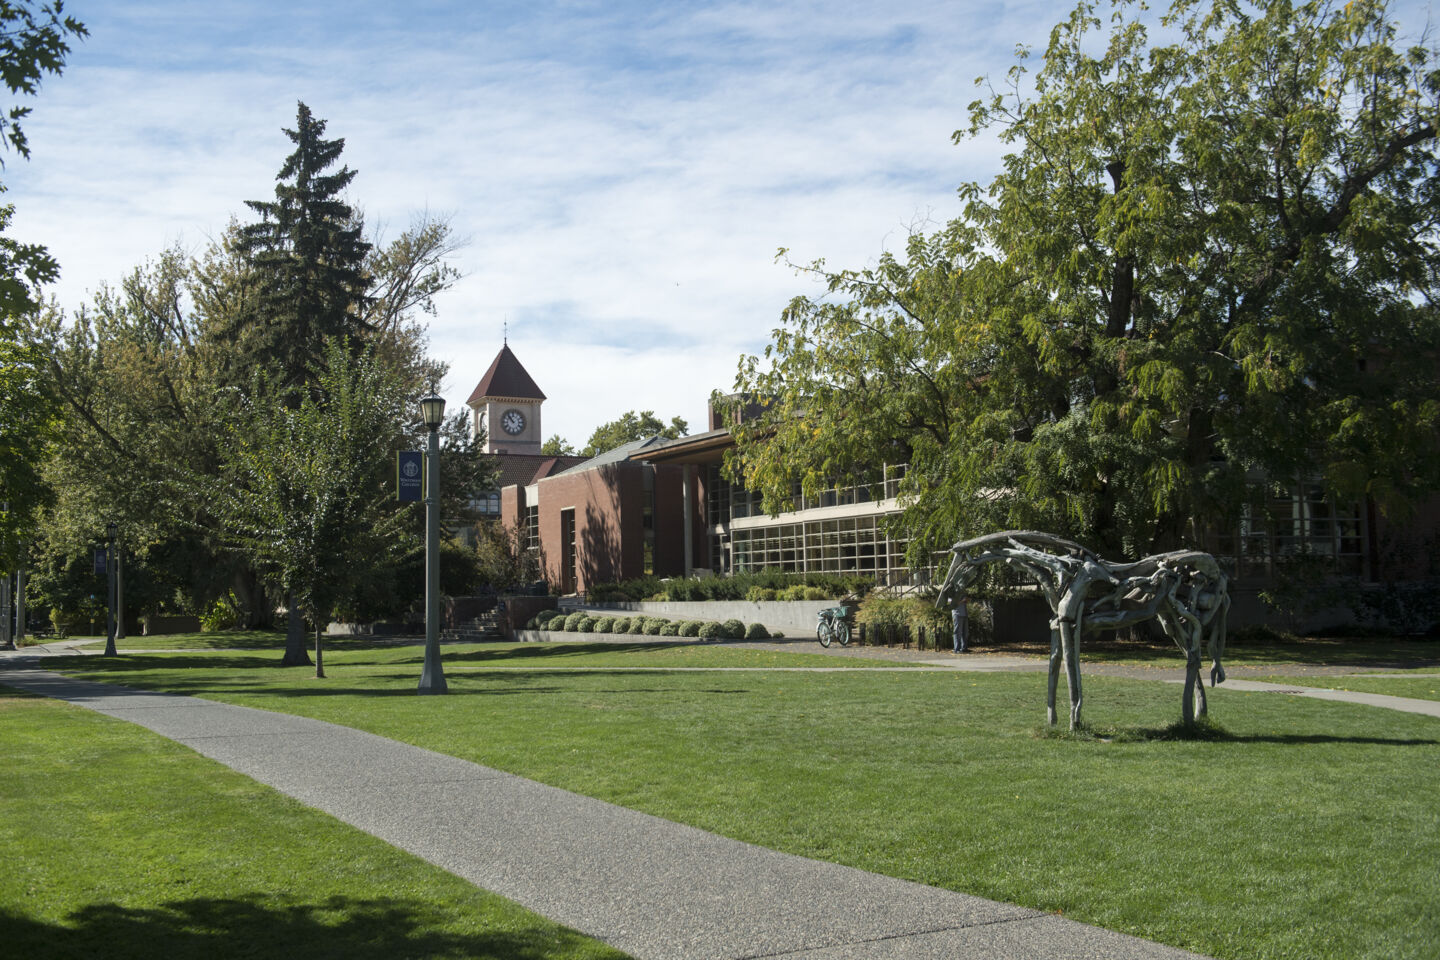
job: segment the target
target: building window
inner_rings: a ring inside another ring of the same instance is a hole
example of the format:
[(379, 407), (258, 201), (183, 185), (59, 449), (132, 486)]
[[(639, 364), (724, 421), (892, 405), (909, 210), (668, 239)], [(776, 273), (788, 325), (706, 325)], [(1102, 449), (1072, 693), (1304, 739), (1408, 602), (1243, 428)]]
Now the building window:
[(526, 507), (525, 537), (526, 549), (538, 552), (540, 546), (540, 539), (538, 513), (538, 505)]
[(1237, 529), (1222, 532), (1212, 538), (1212, 553), (1224, 559), (1232, 572), (1241, 578), (1270, 579), (1286, 565), (1302, 562), (1318, 563), (1334, 573), (1365, 577), (1365, 518), (1360, 501), (1342, 501), (1328, 495), (1320, 483), (1305, 479), (1283, 487), (1273, 487), (1264, 499), (1246, 505)]

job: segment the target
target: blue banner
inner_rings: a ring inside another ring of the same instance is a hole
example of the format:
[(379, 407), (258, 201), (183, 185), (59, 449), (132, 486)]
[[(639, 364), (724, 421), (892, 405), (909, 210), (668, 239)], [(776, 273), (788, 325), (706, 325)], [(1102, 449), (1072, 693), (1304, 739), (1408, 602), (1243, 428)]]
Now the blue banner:
[(417, 502), (422, 499), (423, 455), (418, 451), (398, 451), (397, 456), (397, 491), (399, 502)]

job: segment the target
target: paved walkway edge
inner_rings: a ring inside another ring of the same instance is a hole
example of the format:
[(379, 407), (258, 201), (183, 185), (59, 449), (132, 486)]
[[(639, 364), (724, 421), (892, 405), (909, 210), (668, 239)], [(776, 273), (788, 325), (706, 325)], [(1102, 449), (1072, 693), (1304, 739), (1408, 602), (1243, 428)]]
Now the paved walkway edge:
[(1044, 913), (749, 845), (372, 734), (296, 716), (85, 681), (42, 670), (13, 666), (0, 671), (0, 684), (66, 701), (147, 728), (552, 919), (609, 943), (641, 960), (750, 960), (757, 957), (832, 960), (961, 960), (965, 958), (1178, 960), (1198, 955)]

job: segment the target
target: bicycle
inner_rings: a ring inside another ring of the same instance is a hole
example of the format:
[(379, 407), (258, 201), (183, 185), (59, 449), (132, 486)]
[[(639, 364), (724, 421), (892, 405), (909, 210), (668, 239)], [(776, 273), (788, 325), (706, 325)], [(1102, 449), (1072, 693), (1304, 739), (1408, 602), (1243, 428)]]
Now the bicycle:
[(817, 638), (823, 647), (829, 647), (833, 641), (838, 641), (842, 647), (848, 645), (851, 639), (851, 635), (848, 625), (844, 619), (848, 611), (842, 606), (822, 609), (818, 612), (817, 633)]

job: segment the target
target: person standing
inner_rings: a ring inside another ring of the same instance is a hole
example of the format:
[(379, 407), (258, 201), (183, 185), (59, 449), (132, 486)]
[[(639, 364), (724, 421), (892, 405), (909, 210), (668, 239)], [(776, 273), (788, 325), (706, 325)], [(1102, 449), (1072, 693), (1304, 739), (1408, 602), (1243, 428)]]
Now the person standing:
[(953, 649), (955, 653), (966, 652), (967, 646), (968, 620), (968, 602), (965, 595), (961, 594), (954, 599), (952, 609), (953, 643)]

